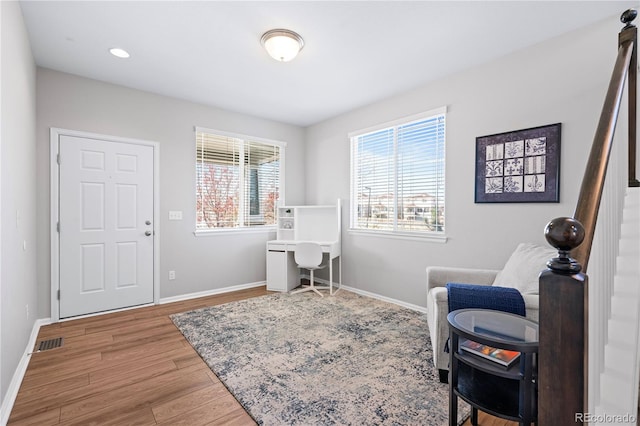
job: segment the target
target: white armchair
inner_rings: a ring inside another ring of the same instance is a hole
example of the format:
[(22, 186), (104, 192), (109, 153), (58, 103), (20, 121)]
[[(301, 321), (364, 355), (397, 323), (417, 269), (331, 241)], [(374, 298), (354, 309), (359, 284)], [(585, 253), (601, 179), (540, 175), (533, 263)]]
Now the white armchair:
[(446, 383), (449, 367), (449, 354), (444, 351), (449, 334), (449, 329), (447, 320), (448, 310), (448, 297), (446, 283), (456, 283), (486, 285), (493, 285), (517, 288), (523, 296), (527, 318), (538, 321), (539, 313), (538, 276), (546, 267), (546, 262), (553, 257), (557, 257), (557, 252), (551, 248), (537, 246), (532, 244), (524, 243), (518, 246), (502, 270), (496, 270), (444, 267), (430, 267), (426, 268), (427, 282), (427, 318), (433, 350), (433, 360), (435, 367), (439, 370), (440, 380)]

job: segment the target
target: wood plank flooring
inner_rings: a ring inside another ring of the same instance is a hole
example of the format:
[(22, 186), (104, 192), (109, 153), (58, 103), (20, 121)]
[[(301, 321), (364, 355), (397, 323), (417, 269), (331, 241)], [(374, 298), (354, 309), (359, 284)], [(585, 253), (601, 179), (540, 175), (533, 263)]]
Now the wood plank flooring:
[[(64, 347), (33, 354), (9, 419), (9, 425), (190, 425), (254, 425), (255, 423), (196, 353), (169, 319), (171, 314), (268, 294), (264, 286), (230, 293), (63, 322), (42, 327), (37, 341), (58, 337), (64, 337)], [(479, 423), (484, 426), (506, 426), (515, 424), (480, 413)]]

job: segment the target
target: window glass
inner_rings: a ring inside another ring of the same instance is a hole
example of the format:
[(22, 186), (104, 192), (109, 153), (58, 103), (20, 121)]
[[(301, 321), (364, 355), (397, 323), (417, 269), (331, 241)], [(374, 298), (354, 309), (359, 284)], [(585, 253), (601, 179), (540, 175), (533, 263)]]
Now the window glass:
[(281, 172), (281, 147), (279, 144), (222, 135), (197, 129), (196, 134), (196, 230), (206, 230), (224, 228), (236, 228), (275, 225), (275, 212), (279, 195)]
[(352, 149), (352, 213), (351, 228), (356, 229), (401, 232), (445, 232), (444, 215), (445, 211), (444, 200), (445, 184), (444, 180), (445, 114), (440, 113), (362, 134), (356, 134), (351, 137)]

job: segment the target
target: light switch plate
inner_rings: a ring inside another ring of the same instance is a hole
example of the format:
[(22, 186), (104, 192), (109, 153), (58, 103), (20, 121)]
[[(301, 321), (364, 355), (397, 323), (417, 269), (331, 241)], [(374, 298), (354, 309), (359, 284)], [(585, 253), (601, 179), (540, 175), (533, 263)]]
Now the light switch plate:
[(169, 211), (169, 220), (182, 220), (182, 211)]

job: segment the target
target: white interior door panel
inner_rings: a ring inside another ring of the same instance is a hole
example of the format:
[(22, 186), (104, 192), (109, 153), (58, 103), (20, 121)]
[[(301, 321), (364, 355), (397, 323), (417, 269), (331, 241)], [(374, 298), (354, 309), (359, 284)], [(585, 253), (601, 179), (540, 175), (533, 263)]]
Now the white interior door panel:
[(60, 165), (59, 179), (60, 267), (60, 318), (64, 318), (149, 303), (153, 303), (154, 243), (153, 233), (154, 203), (154, 148), (150, 146), (109, 141), (75, 136), (61, 135), (59, 141)]

